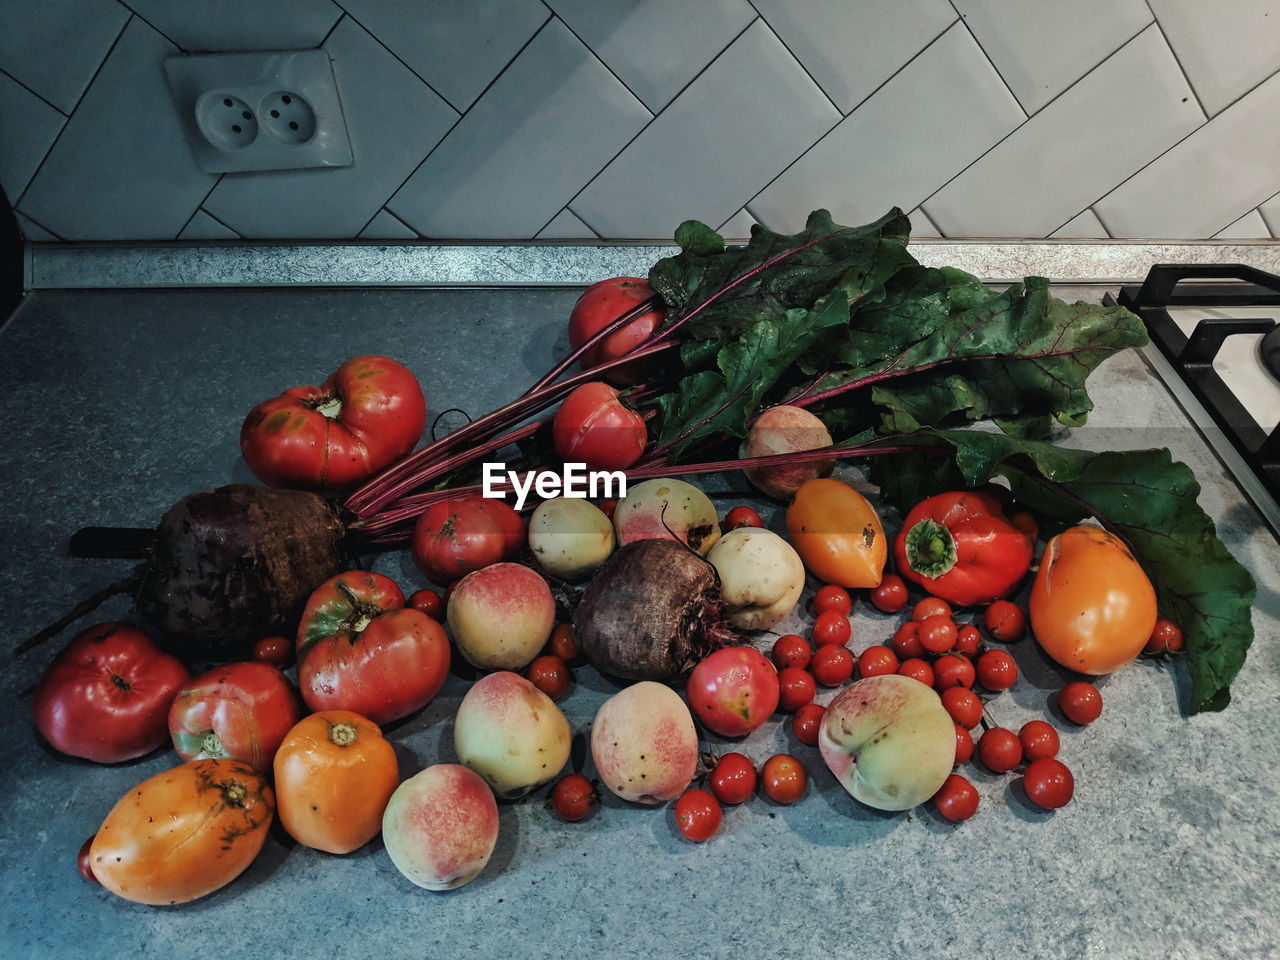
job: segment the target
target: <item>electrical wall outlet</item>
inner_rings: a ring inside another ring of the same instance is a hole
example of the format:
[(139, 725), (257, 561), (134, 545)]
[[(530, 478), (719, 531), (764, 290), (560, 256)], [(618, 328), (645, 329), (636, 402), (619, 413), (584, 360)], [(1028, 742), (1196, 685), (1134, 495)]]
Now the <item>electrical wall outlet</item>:
[(279, 170), (332, 166), (350, 166), (354, 159), (329, 56), (321, 50), (179, 56), (166, 59), (165, 67), (174, 100), (199, 168), (208, 173)]

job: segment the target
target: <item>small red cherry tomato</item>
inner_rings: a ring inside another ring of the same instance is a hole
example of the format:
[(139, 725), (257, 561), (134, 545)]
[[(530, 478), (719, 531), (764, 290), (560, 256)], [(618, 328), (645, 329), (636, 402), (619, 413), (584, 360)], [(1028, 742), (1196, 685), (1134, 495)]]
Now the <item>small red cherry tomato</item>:
[(779, 708), (786, 712), (794, 712), (804, 705), (813, 701), (816, 694), (816, 687), (814, 679), (807, 671), (794, 667), (785, 667), (779, 671), (778, 678), (780, 690)]
[(958, 723), (954, 724), (956, 740), (956, 754), (954, 764), (958, 766), (968, 762), (972, 757), (974, 750), (974, 745), (970, 731)]
[(863, 678), (877, 676), (888, 675), (897, 672), (899, 663), (897, 656), (888, 647), (881, 645), (875, 645), (867, 648), (858, 658), (857, 667), (859, 676)]
[(711, 790), (721, 804), (734, 805), (745, 802), (755, 791), (758, 779), (756, 770), (748, 757), (740, 753), (732, 752), (720, 757), (707, 780)]
[(253, 648), (251, 656), (252, 660), (274, 666), (282, 670), (286, 668), (292, 663), (294, 655), (294, 642), (285, 637), (276, 635), (265, 637), (257, 641)]
[(1059, 706), (1066, 717), (1073, 722), (1082, 725), (1093, 722), (1100, 716), (1103, 706), (1102, 696), (1094, 685), (1081, 681), (1077, 681), (1068, 684), (1060, 691), (1058, 699)]
[(780, 754), (770, 757), (764, 764), (761, 774), (762, 788), (767, 797), (777, 803), (786, 805), (793, 803), (803, 795), (807, 786), (808, 777), (801, 763), (795, 758), (786, 754)]
[(599, 802), (599, 795), (593, 783), (580, 773), (574, 773), (565, 776), (557, 782), (550, 795), (550, 804), (558, 817), (569, 822), (578, 822), (586, 818), (595, 804)]
[(809, 746), (816, 746), (818, 742), (820, 729), (826, 711), (825, 707), (815, 703), (810, 703), (802, 706), (794, 713), (792, 720), (792, 730), (798, 740), (802, 743)]
[(908, 621), (895, 632), (890, 643), (893, 650), (900, 660), (923, 657), (925, 650), (919, 639), (918, 630), (919, 624), (913, 621)]
[(978, 656), (981, 648), (981, 635), (978, 629), (970, 623), (959, 627), (956, 642), (951, 652), (973, 659)]
[(727, 531), (745, 527), (762, 528), (763, 524), (762, 518), (758, 512), (747, 506), (737, 506), (730, 510), (726, 516), (725, 527)]
[(855, 661), (851, 652), (844, 646), (826, 645), (818, 648), (814, 655), (811, 667), (815, 680), (824, 686), (833, 687), (843, 684), (851, 678), (855, 667)]
[(960, 822), (968, 819), (976, 813), (979, 803), (979, 797), (975, 787), (969, 780), (959, 774), (951, 774), (933, 797), (935, 807), (940, 815), (952, 822)]
[(560, 623), (553, 629), (544, 652), (550, 655), (558, 657), (567, 664), (574, 664), (582, 661), (583, 657), (581, 650), (577, 643), (572, 624), (568, 623)]
[(995, 639), (1006, 643), (1020, 641), (1026, 633), (1026, 614), (1015, 604), (1006, 600), (999, 600), (987, 607), (983, 616), (984, 624)]
[(421, 589), (414, 592), (408, 597), (406, 605), (422, 612), (437, 621), (441, 620), (444, 609), (443, 600), (438, 592), (428, 589)]
[(1069, 769), (1055, 758), (1044, 758), (1033, 761), (1026, 769), (1023, 776), (1023, 787), (1028, 797), (1032, 802), (1046, 810), (1053, 810), (1061, 807), (1071, 800), (1074, 792), (1074, 779)]
[(554, 701), (559, 701), (570, 691), (571, 675), (565, 662), (560, 657), (552, 655), (543, 655), (534, 659), (525, 670), (525, 678)]
[(787, 667), (795, 667), (803, 670), (807, 668), (811, 660), (813, 652), (811, 645), (804, 638), (794, 634), (789, 634), (781, 637), (776, 641), (772, 649), (772, 659), (776, 667), (781, 670)]
[(99, 883), (93, 872), (90, 854), (90, 850), (95, 836), (91, 835), (82, 845), (78, 852), (77, 859), (77, 868), (82, 877), (87, 881), (93, 883)]
[(677, 827), (688, 840), (700, 843), (707, 840), (716, 833), (722, 823), (722, 811), (715, 797), (708, 791), (696, 788), (687, 791), (675, 802), (674, 811)]
[(977, 682), (986, 689), (995, 692), (1003, 691), (1014, 685), (1018, 676), (1018, 669), (1016, 663), (1008, 653), (1002, 650), (988, 650), (979, 657), (976, 664)]
[(869, 601), (879, 611), (890, 614), (896, 613), (905, 608), (909, 599), (908, 590), (904, 580), (900, 576), (890, 573), (883, 576), (880, 584), (869, 592)]
[(944, 653), (951, 650), (955, 645), (958, 634), (957, 628), (950, 615), (940, 615), (931, 616), (920, 622), (918, 633), (920, 641), (926, 651), (936, 654)]
[(934, 684), (936, 689), (941, 691), (954, 687), (960, 687), (967, 688), (972, 686), (975, 680), (975, 666), (967, 658), (953, 654), (947, 654), (937, 659), (933, 665), (935, 679)]
[(952, 608), (948, 602), (936, 597), (929, 596), (918, 601), (912, 610), (911, 619), (917, 622), (922, 622), (926, 619), (933, 616), (945, 616), (949, 618), (954, 614)]
[(910, 677), (930, 687), (934, 685), (935, 677), (933, 669), (927, 661), (919, 658), (911, 658), (902, 662), (897, 671), (899, 675)]
[(1023, 725), (1018, 734), (1023, 750), (1024, 760), (1033, 761), (1055, 757), (1060, 750), (1060, 741), (1058, 733), (1050, 724), (1040, 720), (1032, 720)]
[(848, 591), (838, 585), (826, 585), (819, 589), (814, 596), (812, 603), (814, 611), (819, 614), (829, 611), (834, 611), (846, 617), (852, 610), (852, 599)]
[(983, 710), (982, 703), (979, 697), (970, 690), (964, 687), (956, 686), (944, 690), (941, 695), (942, 704), (954, 721), (966, 729), (974, 729), (981, 721)]
[(1172, 653), (1179, 652), (1183, 646), (1183, 634), (1179, 627), (1166, 618), (1160, 617), (1156, 622), (1148, 642), (1144, 648), (1144, 652), (1151, 654)]
[(816, 646), (832, 645), (845, 646), (851, 637), (851, 627), (846, 615), (834, 610), (830, 610), (819, 614), (815, 622), (813, 630), (813, 638)]
[(996, 773), (1009, 772), (1022, 761), (1022, 746), (1018, 736), (1006, 728), (1000, 727), (993, 727), (984, 732), (978, 742), (977, 749), (979, 759), (987, 768)]

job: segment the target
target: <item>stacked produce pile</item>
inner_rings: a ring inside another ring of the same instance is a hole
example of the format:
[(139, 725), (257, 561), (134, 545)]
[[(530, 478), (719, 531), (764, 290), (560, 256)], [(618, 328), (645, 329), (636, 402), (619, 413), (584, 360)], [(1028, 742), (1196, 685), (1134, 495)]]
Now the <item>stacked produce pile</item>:
[[(675, 234), (683, 252), (656, 264), (648, 279), (614, 278), (587, 289), (568, 322), (573, 352), (516, 400), (412, 451), (428, 421), (422, 389), (412, 373), (389, 357), (353, 357), (322, 386), (293, 388), (249, 412), (240, 432), (244, 458), (265, 486), (233, 485), (191, 494), (166, 513), (138, 571), (128, 582), (141, 625), (101, 624), (84, 631), (50, 664), (32, 703), (38, 729), (57, 750), (107, 764), (142, 756), (171, 741), (184, 763), (129, 790), (81, 852), (81, 871), (125, 899), (161, 904), (189, 901), (228, 884), (255, 859), (274, 817), (299, 844), (343, 855), (381, 835), (393, 863), (412, 883), (435, 890), (463, 885), (485, 868), (498, 837), (498, 805), (544, 789), (563, 821), (586, 818), (603, 788), (640, 807), (667, 804), (686, 838), (708, 840), (729, 806), (760, 790), (777, 804), (800, 801), (812, 776), (833, 776), (859, 803), (894, 812), (931, 802), (940, 816), (958, 822), (975, 814), (979, 795), (960, 769), (974, 759), (997, 774), (1019, 769), (1027, 798), (1046, 810), (1067, 804), (1075, 789), (1052, 723), (1035, 719), (1016, 732), (991, 723), (987, 702), (1018, 682), (1017, 664), (1001, 646), (1031, 635), (1047, 657), (1084, 677), (1110, 674), (1144, 654), (1182, 658), (1192, 677), (1188, 710), (1223, 709), (1251, 639), (1252, 580), (1217, 539), (1190, 472), (1163, 451), (1089, 453), (1050, 444), (1052, 433), (1082, 424), (1091, 407), (1084, 381), (1112, 353), (1145, 342), (1141, 324), (1123, 309), (1057, 302), (1038, 277), (996, 292), (961, 271), (920, 267), (906, 249), (908, 222), (897, 210), (865, 228), (839, 227), (821, 210), (792, 238), (756, 229), (748, 246), (729, 248), (705, 225), (686, 222)], [(424, 709), (454, 670), (472, 681), (452, 723), (457, 763), (433, 763), (403, 782), (383, 727)], [(594, 669), (619, 685), (589, 724), (591, 768), (570, 760), (573, 727), (558, 706), (577, 670)], [(781, 711), (807, 755), (778, 754), (757, 767), (740, 752), (708, 757), (703, 742), (745, 737)], [(566, 461), (629, 476), (624, 498), (558, 496), (546, 479)], [(740, 505), (724, 516), (689, 476), (730, 471), (778, 503), (774, 517)], [(421, 574), (441, 590), (359, 569), (362, 551), (407, 546)], [(1093, 722), (1103, 709), (1098, 690), (1083, 679), (1064, 686), (1057, 705), (1069, 723)], [(910, 613), (881, 637), (852, 639), (848, 616), (859, 596), (885, 614)], [(774, 633), (812, 586), (811, 636)], [(503, 458), (506, 500), (483, 496), (481, 463)], [(837, 460), (861, 462), (874, 485), (831, 476)], [(839, 690), (825, 708), (814, 702), (818, 685)]]

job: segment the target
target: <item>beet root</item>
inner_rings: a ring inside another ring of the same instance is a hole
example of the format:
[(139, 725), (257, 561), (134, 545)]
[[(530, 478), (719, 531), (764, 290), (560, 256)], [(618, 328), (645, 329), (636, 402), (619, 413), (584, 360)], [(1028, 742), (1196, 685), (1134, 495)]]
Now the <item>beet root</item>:
[(347, 565), (341, 546), (344, 528), (332, 505), (313, 493), (234, 483), (189, 494), (169, 509), (162, 518), (142, 570), (134, 607), (152, 624), (173, 638), (178, 654), (243, 657), (260, 637), (292, 629), (311, 591)]
[(596, 574), (574, 613), (575, 635), (588, 660), (601, 672), (629, 680), (668, 680), (675, 677), (733, 634), (726, 631), (721, 620), (718, 581), (714, 568), (683, 545), (670, 540), (638, 540), (621, 547)]

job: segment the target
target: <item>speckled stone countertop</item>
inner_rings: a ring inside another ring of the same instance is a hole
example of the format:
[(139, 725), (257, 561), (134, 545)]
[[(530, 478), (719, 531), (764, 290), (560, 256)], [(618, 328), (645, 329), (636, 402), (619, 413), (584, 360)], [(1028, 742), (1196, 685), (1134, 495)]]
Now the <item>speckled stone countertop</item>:
[[(29, 720), (30, 691), (57, 644), (12, 661), (4, 672), (0, 711), (8, 730), (0, 840), (0, 952), (9, 957), (208, 957), (212, 955), (519, 958), (610, 957), (1262, 957), (1277, 951), (1280, 781), (1280, 552), (1275, 541), (1138, 353), (1106, 363), (1090, 382), (1097, 413), (1067, 441), (1097, 449), (1167, 445), (1194, 468), (1223, 539), (1259, 580), (1255, 644), (1225, 713), (1183, 718), (1177, 696), (1186, 679), (1163, 663), (1139, 662), (1104, 682), (1104, 716), (1090, 727), (1072, 728), (1047, 706), (1066, 677), (1028, 641), (1012, 647), (1022, 679), (989, 706), (992, 717), (1010, 728), (1046, 715), (1058, 726), (1078, 785), (1074, 802), (1050, 815), (1030, 806), (1014, 778), (967, 769), (982, 797), (978, 816), (957, 828), (923, 807), (902, 815), (880, 814), (855, 802), (776, 719), (734, 747), (760, 762), (780, 749), (800, 755), (813, 777), (807, 796), (789, 808), (757, 798), (727, 811), (721, 832), (704, 846), (688, 843), (675, 831), (670, 810), (631, 807), (612, 797), (583, 825), (562, 825), (543, 808), (544, 790), (524, 802), (502, 805), (498, 850), (476, 882), (446, 895), (419, 890), (399, 876), (378, 840), (346, 858), (296, 847), (277, 828), (249, 872), (223, 890), (188, 906), (160, 909), (127, 903), (79, 879), (74, 854), (123, 791), (175, 762), (170, 751), (111, 768), (69, 760), (42, 747)], [(422, 378), (430, 407), (487, 410), (543, 370), (558, 351), (574, 290), (298, 290), (40, 291), (0, 328), (0, 379), (6, 386), (3, 434), (9, 502), (0, 517), (2, 644), (9, 648), (93, 590), (123, 576), (129, 562), (69, 559), (66, 538), (81, 525), (152, 525), (170, 503), (194, 489), (250, 478), (238, 455), (238, 425), (252, 405), (294, 383), (317, 382), (347, 356), (376, 351), (398, 357)], [(407, 776), (428, 763), (453, 758), (451, 718), (466, 685), (455, 675), (429, 708), (389, 728)], [(562, 708), (581, 732), (613, 686), (585, 667)], [(887, 639), (896, 621), (859, 605), (853, 619), (854, 649)], [(405, 553), (378, 556), (375, 567), (413, 588), (425, 584)], [(778, 528), (782, 511), (745, 495), (741, 478), (723, 477), (724, 505), (750, 501)], [(87, 623), (126, 616), (119, 597)], [(778, 629), (803, 628), (805, 616), (795, 614)]]

